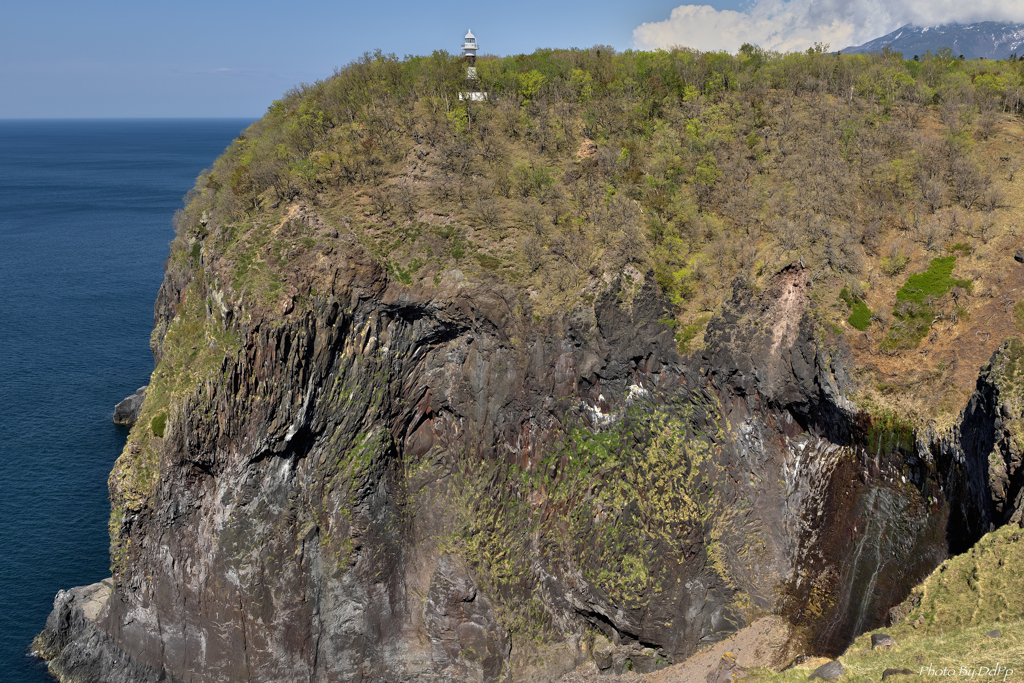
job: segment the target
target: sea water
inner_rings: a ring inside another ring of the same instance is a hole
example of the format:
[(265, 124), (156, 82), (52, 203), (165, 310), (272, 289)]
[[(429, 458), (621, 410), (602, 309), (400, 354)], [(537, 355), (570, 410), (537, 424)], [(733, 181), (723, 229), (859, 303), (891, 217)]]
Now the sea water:
[(171, 218), (197, 177), (251, 120), (198, 120), (0, 121), (0, 682), (14, 683), (51, 681), (45, 666), (30, 654), (31, 639), (43, 628), (57, 590), (99, 581), (109, 576), (107, 477), (128, 433), (112, 424), (113, 405), (147, 383), (153, 364), (148, 342), (153, 322), (153, 307), (173, 231)]

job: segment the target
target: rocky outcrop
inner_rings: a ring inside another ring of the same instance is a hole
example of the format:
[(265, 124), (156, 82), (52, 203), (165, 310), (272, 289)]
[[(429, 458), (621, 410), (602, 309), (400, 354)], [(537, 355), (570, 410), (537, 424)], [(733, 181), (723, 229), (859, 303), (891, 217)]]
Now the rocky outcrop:
[(35, 654), (49, 660), (49, 671), (65, 683), (175, 683), (178, 679), (134, 661), (116, 646), (98, 622), (108, 608), (114, 583), (109, 579), (92, 585), (59, 591), (54, 601), (54, 608), (47, 620), (45, 629), (33, 642)]
[(953, 430), (939, 438), (927, 433), (932, 440), (930, 448), (941, 470), (949, 473), (946, 495), (953, 508), (950, 523), (950, 548), (955, 553), (965, 552), (983, 534), (1007, 522), (1020, 522), (1024, 509), (1024, 418), (1024, 343), (1012, 337), (996, 350), (988, 364), (981, 369), (975, 389)]
[(134, 425), (138, 418), (145, 398), (146, 386), (139, 388), (135, 393), (121, 401), (114, 407), (113, 420), (114, 424), (129, 426)]
[[(245, 309), (243, 295), (218, 286), (217, 264), (201, 262), (202, 273), (168, 273), (157, 306), (156, 357), (171, 362), (162, 345), (179, 318), (238, 334), (241, 349), (166, 406), (166, 429), (127, 449), (112, 476), (114, 584), (112, 597), (83, 629), (46, 629), (65, 634), (41, 651), (56, 663), (85, 638), (95, 661), (124, 661), (170, 680), (378, 681), (553, 680), (592, 653), (587, 636), (599, 631), (621, 653), (654, 667), (679, 661), (741, 628), (759, 613), (774, 610), (804, 628), (815, 649), (834, 653), (860, 631), (882, 625), (887, 611), (945, 556), (949, 505), (939, 493), (946, 474), (896, 425), (873, 422), (847, 400), (846, 353), (841, 341), (816, 338), (803, 268), (787, 267), (763, 292), (738, 282), (733, 299), (709, 326), (703, 353), (682, 359), (664, 321), (668, 307), (652, 278), (592, 278), (590, 299), (563, 314), (535, 319), (528, 295), (496, 282), (473, 282), (451, 270), (429, 290), (398, 284), (353, 240), (311, 263), (306, 280), (282, 285), (294, 295), (272, 311)], [(174, 369), (161, 364), (154, 376), (166, 379)], [(185, 311), (190, 296), (206, 304)]]
[(441, 557), (430, 583), (429, 591), (423, 605), (423, 623), (431, 642), (433, 662), (436, 670), (443, 675), (462, 680), (496, 680), (506, 671), (510, 650), (509, 635), (497, 620), (489, 599), (480, 592), (467, 567), (456, 558), (446, 555)]

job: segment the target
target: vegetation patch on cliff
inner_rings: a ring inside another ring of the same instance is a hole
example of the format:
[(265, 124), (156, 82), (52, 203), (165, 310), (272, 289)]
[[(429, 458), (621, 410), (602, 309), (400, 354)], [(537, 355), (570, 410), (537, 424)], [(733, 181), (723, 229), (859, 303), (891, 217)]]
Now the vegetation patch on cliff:
[(971, 280), (955, 278), (951, 275), (956, 262), (956, 255), (934, 258), (925, 271), (911, 275), (896, 293), (896, 303), (893, 313), (894, 321), (885, 340), (881, 344), (880, 349), (888, 351), (916, 348), (928, 333), (939, 315), (935, 305), (945, 294), (955, 287), (962, 289), (965, 294), (973, 290), (973, 286)]
[(847, 305), (851, 309), (851, 313), (847, 320), (849, 324), (858, 330), (863, 331), (867, 330), (870, 325), (872, 313), (867, 305), (859, 295), (853, 294), (845, 286), (840, 292), (839, 296)]
[[(663, 592), (676, 588), (678, 569), (694, 556), (703, 556), (703, 566), (718, 576), (723, 586), (734, 586), (722, 542), (734, 513), (719, 496), (716, 451), (725, 436), (721, 429), (701, 427), (703, 419), (714, 425), (715, 406), (675, 402), (666, 406), (634, 406), (606, 431), (596, 433), (582, 427), (572, 428), (537, 461), (522, 467), (514, 464), (480, 471), (467, 464), (458, 474), (455, 489), (461, 497), (456, 531), (441, 542), (445, 552), (458, 552), (469, 560), (489, 594), (498, 598), (501, 621), (512, 633), (541, 638), (553, 627), (541, 602), (539, 577), (535, 576), (536, 559), (543, 555), (546, 564), (560, 567), (560, 580), (614, 609), (641, 609)], [(498, 486), (508, 495), (495, 495)]]

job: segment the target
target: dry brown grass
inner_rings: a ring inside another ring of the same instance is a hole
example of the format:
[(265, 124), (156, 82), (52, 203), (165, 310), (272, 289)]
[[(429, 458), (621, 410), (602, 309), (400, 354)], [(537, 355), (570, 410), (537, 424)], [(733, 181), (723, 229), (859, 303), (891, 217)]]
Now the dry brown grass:
[[(969, 256), (959, 255), (953, 276), (972, 279), (975, 288), (967, 300), (967, 316), (961, 316), (958, 322), (944, 320), (934, 323), (931, 334), (916, 349), (886, 356), (878, 348), (883, 334), (877, 322), (866, 332), (859, 332), (840, 320), (853, 352), (860, 386), (858, 399), (868, 408), (895, 411), (923, 423), (933, 419), (940, 428), (952, 423), (971, 395), (980, 369), (1007, 337), (1019, 333), (1013, 319), (1013, 304), (1024, 299), (1024, 265), (1012, 259), (1017, 249), (1024, 246), (1024, 175), (1017, 173), (1012, 182), (1008, 180), (1008, 164), (999, 158), (1016, 156), (1024, 146), (1024, 132), (1018, 122), (1003, 121), (990, 141), (977, 143), (978, 154), (1003, 193), (1001, 205), (992, 212), (993, 229), (985, 241), (958, 231), (951, 242), (968, 244), (973, 250)], [(910, 273), (925, 271), (931, 259), (947, 252), (926, 252), (919, 243), (906, 242), (913, 245), (907, 270), (894, 277), (885, 276), (874, 262), (867, 273), (869, 285), (865, 300), (872, 310), (892, 313), (897, 291)], [(978, 222), (986, 216), (978, 207), (969, 211), (961, 207), (947, 207), (940, 212), (947, 218), (955, 211), (961, 223), (969, 219)], [(923, 130), (936, 134), (942, 134), (934, 117), (924, 122)], [(889, 237), (898, 240), (899, 232)]]

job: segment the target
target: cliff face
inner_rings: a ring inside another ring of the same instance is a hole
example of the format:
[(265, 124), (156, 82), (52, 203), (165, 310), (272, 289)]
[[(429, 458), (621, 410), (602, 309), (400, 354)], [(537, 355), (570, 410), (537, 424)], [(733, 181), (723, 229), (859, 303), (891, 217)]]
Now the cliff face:
[[(770, 610), (785, 615), (802, 629), (806, 650), (835, 653), (863, 630), (883, 625), (887, 611), (944, 558), (948, 546), (982, 533), (976, 522), (990, 483), (977, 474), (985, 450), (968, 444), (992, 410), (984, 396), (973, 402), (956, 437), (944, 445), (915, 440), (900, 422), (868, 419), (848, 399), (847, 359), (842, 340), (816, 337), (803, 269), (785, 268), (761, 292), (739, 282), (723, 313), (710, 323), (703, 353), (680, 358), (658, 286), (635, 271), (591, 278), (588, 295), (573, 311), (534, 317), (528, 293), (447, 270), (433, 288), (403, 286), (353, 240), (343, 235), (284, 283), (281, 306), (259, 309), (230, 287), (222, 265), (201, 255), (188, 266), (170, 266), (157, 306), (154, 349), (160, 362), (132, 440), (111, 476), (113, 588), (85, 612), (81, 593), (61, 594), (38, 646), (64, 680), (287, 681), (552, 680), (588, 657), (595, 632), (605, 635), (642, 671), (680, 660)], [(1019, 491), (1014, 446), (1007, 444), (1003, 502)]]
[(956, 489), (946, 494), (955, 502), (956, 514), (950, 524), (950, 549), (956, 553), (967, 551), (977, 536), (1009, 522), (1021, 523), (1024, 510), (1024, 470), (1021, 466), (1024, 443), (1021, 438), (1024, 433), (1024, 407), (1019, 363), (1024, 349), (1019, 339), (1011, 338), (996, 350), (988, 364), (981, 368), (976, 387), (956, 426), (951, 433), (932, 442), (931, 449), (943, 470), (958, 473), (954, 480)]

